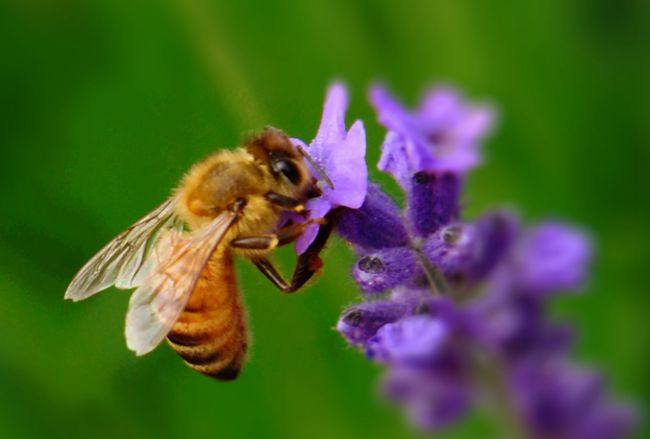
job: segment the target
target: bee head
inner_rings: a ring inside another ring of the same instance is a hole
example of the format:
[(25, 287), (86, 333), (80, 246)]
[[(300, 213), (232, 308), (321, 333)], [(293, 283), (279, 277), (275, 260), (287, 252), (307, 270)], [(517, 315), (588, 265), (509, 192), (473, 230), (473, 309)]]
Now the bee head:
[(266, 165), (275, 179), (281, 182), (285, 182), (297, 188), (305, 188), (311, 181), (311, 176), (301, 154), (286, 135), (281, 131), (272, 127), (267, 127), (259, 134), (248, 141), (245, 146), (247, 151), (259, 161)]

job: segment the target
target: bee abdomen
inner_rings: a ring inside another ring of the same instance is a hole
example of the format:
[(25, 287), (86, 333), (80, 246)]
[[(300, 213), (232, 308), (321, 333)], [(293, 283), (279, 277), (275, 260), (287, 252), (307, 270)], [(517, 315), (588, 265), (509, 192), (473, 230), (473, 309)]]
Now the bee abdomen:
[(206, 375), (223, 380), (231, 380), (237, 377), (243, 364), (248, 344), (244, 316), (238, 293), (234, 287), (234, 283), (223, 283), (223, 277), (217, 286), (212, 275), (199, 284), (188, 305), (167, 336), (169, 344), (185, 361), (191, 368)]

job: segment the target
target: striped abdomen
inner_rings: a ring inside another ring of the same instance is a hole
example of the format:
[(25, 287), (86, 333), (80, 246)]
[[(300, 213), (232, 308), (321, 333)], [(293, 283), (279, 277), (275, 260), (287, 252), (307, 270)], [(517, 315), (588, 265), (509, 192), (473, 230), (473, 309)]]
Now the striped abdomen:
[(217, 250), (204, 270), (198, 283), (183, 312), (167, 336), (169, 344), (185, 361), (193, 369), (206, 375), (223, 380), (231, 380), (237, 377), (243, 364), (248, 344), (245, 317), (235, 280), (232, 258), (226, 250)]

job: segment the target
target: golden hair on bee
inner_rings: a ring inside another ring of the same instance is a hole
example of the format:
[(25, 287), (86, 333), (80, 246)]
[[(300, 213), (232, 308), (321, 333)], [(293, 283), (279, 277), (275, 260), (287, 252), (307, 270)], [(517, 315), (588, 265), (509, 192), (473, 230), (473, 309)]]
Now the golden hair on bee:
[[(227, 205), (239, 196), (260, 197), (271, 191), (286, 197), (298, 199), (304, 198), (307, 187), (312, 183), (310, 174), (302, 158), (290, 140), (280, 130), (268, 128), (260, 134), (247, 141), (244, 146), (232, 151), (224, 150), (213, 154), (191, 168), (184, 178), (177, 192), (180, 204), (179, 213), (184, 221), (191, 225), (204, 222), (225, 209)], [(252, 199), (259, 211), (250, 208), (256, 216), (268, 218), (266, 208), (268, 203), (257, 203)]]
[(318, 237), (307, 251), (299, 257), (291, 281), (286, 282), (267, 257), (277, 246), (291, 243), (302, 234), (311, 221), (281, 225), (284, 212), (301, 213), (308, 198), (319, 192), (303, 158), (304, 154), (279, 129), (267, 128), (235, 151), (218, 151), (192, 167), (171, 198), (111, 241), (81, 269), (68, 288), (65, 297), (76, 301), (84, 299), (113, 285), (123, 289), (136, 288), (130, 299), (125, 331), (128, 347), (140, 355), (150, 352), (164, 339), (194, 369), (206, 375), (225, 380), (235, 379), (244, 363), (248, 344), (245, 313), (236, 282), (233, 266), (233, 256), (238, 255), (249, 259), (282, 292), (295, 292), (312, 277), (322, 264), (318, 255), (332, 230), (330, 225), (321, 226)]

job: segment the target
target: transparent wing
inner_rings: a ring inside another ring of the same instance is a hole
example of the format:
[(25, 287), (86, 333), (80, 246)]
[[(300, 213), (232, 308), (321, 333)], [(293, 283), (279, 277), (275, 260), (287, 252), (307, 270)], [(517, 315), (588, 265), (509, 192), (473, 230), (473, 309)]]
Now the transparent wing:
[(146, 354), (155, 348), (164, 338), (178, 318), (185, 307), (209, 259), (236, 218), (236, 213), (226, 211), (221, 214), (207, 226), (196, 233), (188, 236), (183, 236), (175, 230), (170, 230), (163, 234), (150, 259), (151, 267), (147, 277), (131, 297), (127, 314), (125, 333), (128, 347), (138, 355)]
[(138, 286), (146, 274), (146, 269), (149, 265), (145, 263), (155, 245), (161, 230), (172, 228), (182, 231), (182, 224), (174, 215), (177, 199), (172, 197), (146, 216), (131, 226), (112, 240), (82, 267), (70, 284), (65, 294), (65, 298), (77, 301), (85, 299), (113, 285), (122, 289), (128, 289)]

